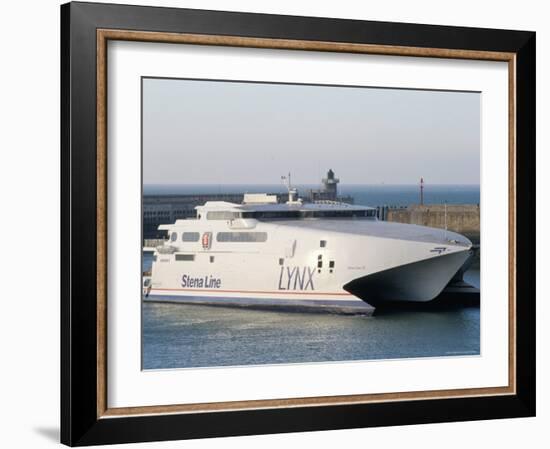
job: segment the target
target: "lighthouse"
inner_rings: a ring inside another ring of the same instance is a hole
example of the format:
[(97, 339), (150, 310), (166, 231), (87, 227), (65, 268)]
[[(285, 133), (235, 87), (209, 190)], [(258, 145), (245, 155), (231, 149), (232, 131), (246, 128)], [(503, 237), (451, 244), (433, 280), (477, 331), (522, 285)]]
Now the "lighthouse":
[(323, 182), (324, 189), (323, 189), (326, 194), (327, 199), (335, 201), (337, 198), (337, 184), (341, 181), (337, 178), (335, 178), (333, 170), (329, 169), (326, 177), (322, 179), (322, 184)]

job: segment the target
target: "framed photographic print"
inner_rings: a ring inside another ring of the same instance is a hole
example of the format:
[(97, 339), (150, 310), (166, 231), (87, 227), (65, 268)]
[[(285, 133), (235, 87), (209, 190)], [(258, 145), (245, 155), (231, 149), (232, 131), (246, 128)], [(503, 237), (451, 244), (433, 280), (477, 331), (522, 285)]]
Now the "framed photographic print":
[(61, 7), (62, 99), (62, 253), (61, 344), (62, 357), (61, 440), (69, 446), (531, 416), (535, 415), (535, 32), (516, 31), (71, 2)]

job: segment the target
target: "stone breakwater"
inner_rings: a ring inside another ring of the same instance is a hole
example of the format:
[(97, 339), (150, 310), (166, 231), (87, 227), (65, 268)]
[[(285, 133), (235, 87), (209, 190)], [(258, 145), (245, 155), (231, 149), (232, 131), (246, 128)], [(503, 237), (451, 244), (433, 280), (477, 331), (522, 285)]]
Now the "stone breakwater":
[(480, 230), (480, 209), (479, 205), (465, 204), (448, 204), (445, 211), (445, 204), (438, 204), (434, 205), (410, 205), (404, 208), (391, 208), (386, 211), (386, 220), (396, 222), (414, 224), (444, 229), (446, 224), (448, 230), (459, 233), (467, 237), (475, 244), (479, 244)]

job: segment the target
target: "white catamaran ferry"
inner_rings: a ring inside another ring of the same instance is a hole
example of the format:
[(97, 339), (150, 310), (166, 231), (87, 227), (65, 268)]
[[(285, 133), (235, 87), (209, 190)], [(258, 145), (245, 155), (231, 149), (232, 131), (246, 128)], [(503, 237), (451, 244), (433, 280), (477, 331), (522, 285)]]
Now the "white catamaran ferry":
[(387, 301), (427, 302), (440, 294), (471, 254), (471, 242), (463, 236), (449, 231), (415, 225), (378, 221), (375, 209), (331, 201), (305, 203), (298, 199), (296, 190), (289, 187), (289, 201), (279, 204), (275, 195), (261, 194), (245, 194), (242, 205), (214, 200), (196, 207), (196, 218), (180, 220), (158, 227), (168, 232), (168, 239), (154, 250), (151, 276), (144, 277), (144, 300), (274, 308), (279, 306), (322, 309), (353, 313), (372, 310), (372, 306)]

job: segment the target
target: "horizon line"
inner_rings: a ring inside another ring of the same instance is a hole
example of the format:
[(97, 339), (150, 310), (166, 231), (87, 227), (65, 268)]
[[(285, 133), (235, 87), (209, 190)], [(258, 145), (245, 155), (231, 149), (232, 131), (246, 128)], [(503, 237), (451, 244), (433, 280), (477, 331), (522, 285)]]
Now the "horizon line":
[[(196, 185), (205, 186), (210, 186), (233, 185), (237, 186), (248, 185), (268, 185), (272, 186), (279, 185), (286, 188), (283, 184), (273, 183), (252, 183), (244, 182), (242, 183), (143, 183), (142, 186), (198, 186)], [(343, 184), (340, 186), (417, 186), (421, 183), (350, 183)], [(424, 183), (424, 186), (480, 186), (480, 183)], [(305, 182), (303, 183), (297, 183), (293, 185), (313, 185), (322, 184), (322, 182), (309, 183)]]

